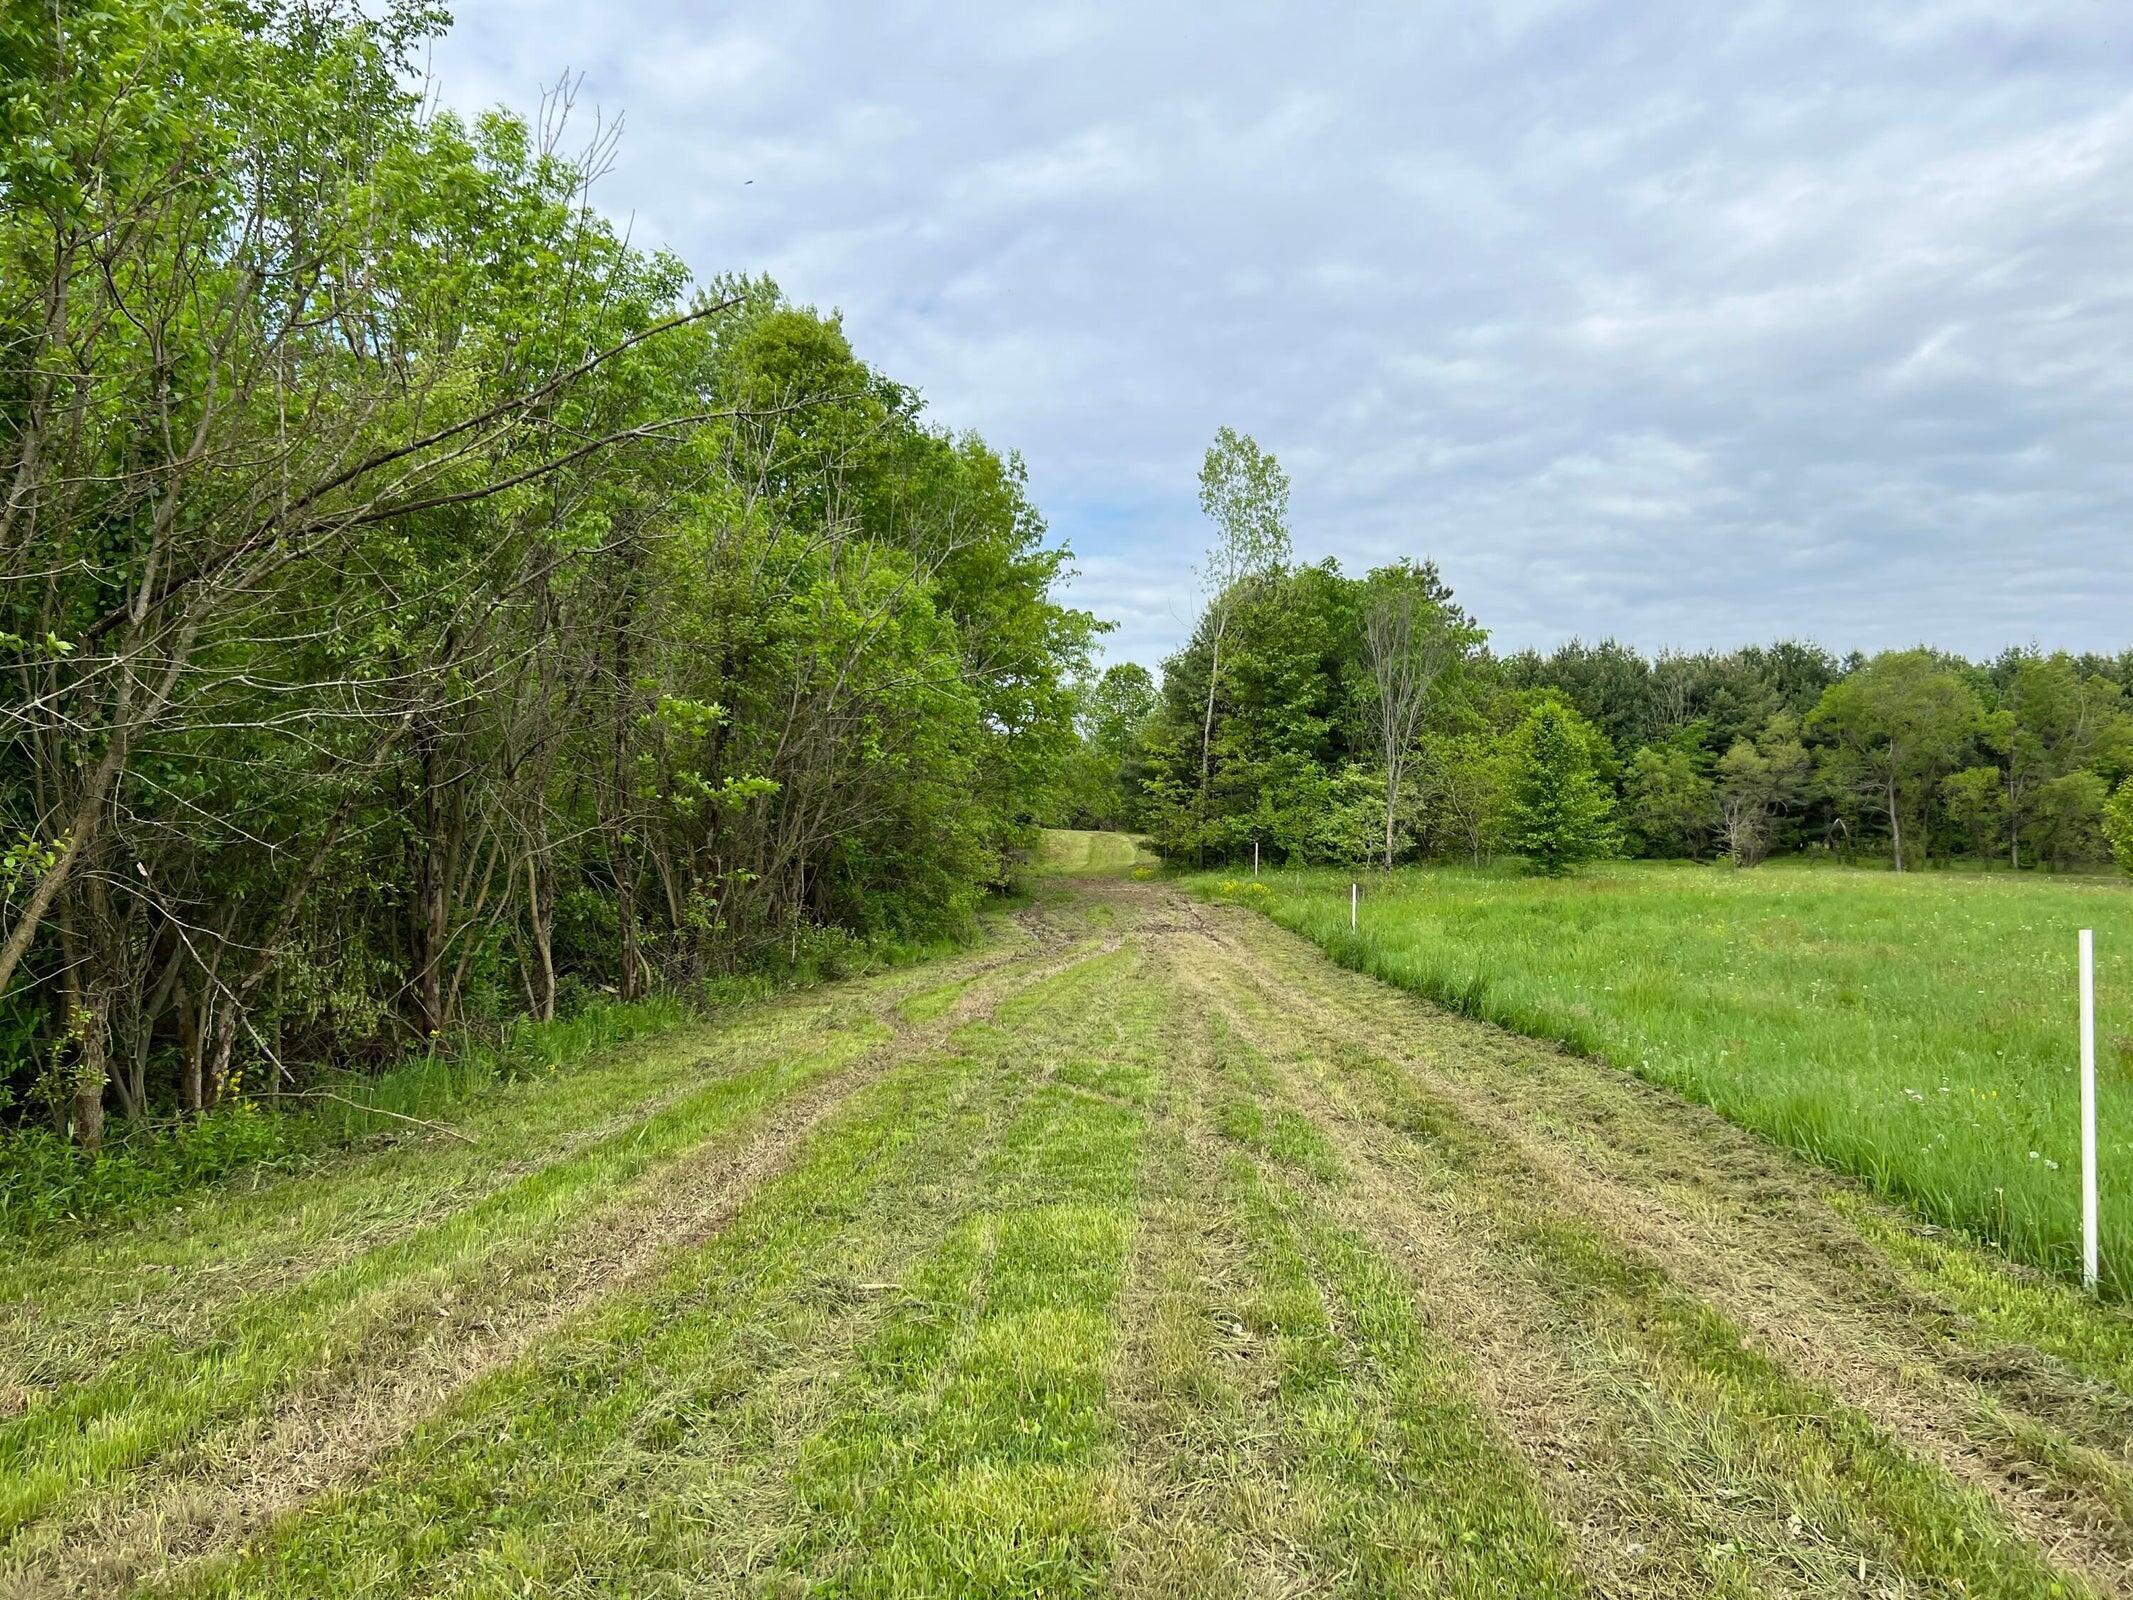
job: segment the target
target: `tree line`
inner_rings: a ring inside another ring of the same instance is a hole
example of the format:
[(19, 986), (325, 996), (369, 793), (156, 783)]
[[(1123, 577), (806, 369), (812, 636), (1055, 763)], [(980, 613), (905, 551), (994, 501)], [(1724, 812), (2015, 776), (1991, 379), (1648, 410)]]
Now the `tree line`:
[(588, 199), (614, 148), (611, 128), (573, 142), (567, 82), (533, 116), (432, 114), (411, 84), (435, 8), (338, 0), (91, 1), (10, 8), (0, 24), (0, 1066), (0, 1108), (97, 1145), (109, 1108), (137, 1119), (293, 1086), (320, 1064), (366, 1065), (477, 1021), (555, 1015), (595, 993), (629, 998), (848, 940), (925, 938), (959, 926), (1006, 869), (1072, 746), (1072, 686), (1097, 624), (1056, 597), (1064, 566), (1012, 457), (928, 423), (917, 394), (856, 357), (840, 325), (751, 278), (695, 283), (681, 261), (631, 245)]
[(2061, 870), (2133, 861), (2133, 649), (2114, 656), (2014, 649), (1981, 663), (1926, 648), (1842, 657), (1801, 642), (1650, 656), (1611, 640), (1498, 655), (1431, 562), (1403, 560), (1352, 578), (1330, 560), (1299, 565), (1290, 556), (1286, 475), (1252, 439), (1224, 429), (1207, 454), (1201, 500), (1215, 528), (1206, 607), (1189, 643), (1164, 663), (1160, 682), (1135, 663), (1117, 664), (1081, 690), (1079, 745), (1062, 798), (1074, 822), (1142, 831), (1168, 859), (1205, 864), (1249, 859), (1380, 864), (1513, 853), (1550, 872), (1602, 855), (1718, 859), (1749, 867), (1774, 853), (1812, 849), (1880, 859), (1899, 871), (1957, 859)]

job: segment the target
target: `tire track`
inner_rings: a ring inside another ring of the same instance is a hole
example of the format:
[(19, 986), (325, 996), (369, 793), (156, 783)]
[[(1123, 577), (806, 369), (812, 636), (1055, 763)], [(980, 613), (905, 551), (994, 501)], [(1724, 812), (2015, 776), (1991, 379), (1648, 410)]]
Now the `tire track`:
[[(2133, 1530), (2121, 1467), (2128, 1438), (2122, 1397), (2062, 1373), (2054, 1385), (2034, 1382), (2042, 1358), (2009, 1363), (2030, 1380), (2018, 1387), (1992, 1384), (1992, 1367), (1959, 1350), (1946, 1328), (1955, 1313), (1915, 1292), (1827, 1201), (1843, 1182), (1800, 1166), (1709, 1112), (1615, 1071), (1444, 1013), (1328, 962), (1315, 950), (1254, 916), (1203, 911), (1196, 923), (1220, 973), (1208, 995), (1274, 1058), (1299, 1044), (1326, 1061), (1373, 1056), (1396, 1067), (1440, 1113), (1465, 1123), (1554, 1208), (1588, 1223), (1740, 1327), (1765, 1354), (1867, 1416), (1912, 1451), (1989, 1495), (2007, 1520), (2056, 1563), (2080, 1569), (2107, 1592), (2133, 1592)], [(1387, 1109), (1337, 1071), (1320, 1071), (1311, 1083), (1290, 1082), (1316, 1102), (1316, 1120), (1370, 1170), (1379, 1225), (1415, 1252), (1412, 1159), (1402, 1160), (1384, 1126)], [(1436, 1252), (1433, 1267), (1469, 1287), (1489, 1247), (1469, 1236), (1460, 1249)], [(1508, 1370), (1517, 1360), (1494, 1320), (1467, 1331), (1487, 1354), (1483, 1370)], [(1434, 1041), (1427, 1051), (1402, 1046), (1418, 1034)], [(1563, 1440), (1538, 1446), (1568, 1460)]]
[(701, 1145), (639, 1176), (622, 1199), (584, 1219), (539, 1256), (515, 1260), (485, 1283), (483, 1258), (455, 1265), (455, 1279), (419, 1296), (373, 1338), (337, 1353), (262, 1410), (243, 1411), (77, 1506), (19, 1529), (0, 1556), (0, 1597), (107, 1593), (113, 1584), (233, 1546), (271, 1520), (366, 1467), (484, 1373), (508, 1364), (595, 1304), (649, 1280), (669, 1257), (717, 1233), (754, 1192), (789, 1168), (811, 1134), (866, 1087), (906, 1063), (945, 1051), (959, 1029), (984, 1020), (1000, 1005), (1116, 942), (1075, 940), (1049, 928), (1031, 932), (1027, 949), (983, 962), (950, 1012), (922, 1023), (898, 1021), (892, 1038), (759, 1112), (733, 1149), (707, 1153)]
[[(1675, 1101), (1646, 1123), (1647, 1145), (1632, 1162), (1618, 1145), (1612, 1166), (1595, 1164), (1583, 1139), (1570, 1148), (1548, 1136), (1550, 1124), (1513, 1106), (1460, 1093), (1456, 1078), (1403, 1061), (1435, 1097), (1504, 1149), (1562, 1210), (1583, 1217), (1741, 1327), (1763, 1351), (1860, 1411), (1915, 1452), (1991, 1495), (2008, 1519), (2058, 1563), (2078, 1567), (2113, 1592), (2133, 1592), (2133, 1500), (2123, 1471), (2133, 1412), (2117, 1394), (2063, 1374), (2058, 1384), (2034, 1382), (2043, 1359), (1983, 1363), (1961, 1349), (1946, 1329), (1956, 1314), (1916, 1293), (1828, 1204), (1825, 1195), (1842, 1181), (1781, 1168), (1782, 1157), (1703, 1109)], [(1702, 1168), (1701, 1144), (1723, 1153), (1714, 1171)], [(1692, 1129), (1688, 1141), (1665, 1138), (1684, 1120)], [(2030, 1377), (2021, 1388), (1998, 1381), (2004, 1372)]]
[[(862, 1019), (902, 1032), (909, 1025), (897, 1008), (913, 988), (942, 981), (981, 984), (1004, 970), (1059, 950), (1072, 935), (1041, 907), (1002, 918), (1004, 926), (977, 951), (844, 984), (821, 985), (774, 996), (729, 1021), (707, 1021), (684, 1030), (703, 1044), (694, 1066), (675, 1066), (670, 1081), (605, 1116), (568, 1128), (539, 1154), (468, 1171), (457, 1181), (438, 1185), (421, 1203), (384, 1221), (361, 1220), (321, 1245), (302, 1236), (303, 1189), (334, 1180), (339, 1162), (278, 1179), (246, 1196), (248, 1208), (265, 1211), (282, 1191), (293, 1200), (242, 1238), (245, 1259), (179, 1263), (150, 1259), (102, 1260), (99, 1248), (108, 1239), (125, 1248), (123, 1232), (98, 1232), (53, 1260), (42, 1281), (86, 1272), (114, 1276), (183, 1274), (143, 1290), (132, 1303), (84, 1307), (74, 1320), (95, 1325), (72, 1328), (39, 1301), (39, 1277), (27, 1276), (9, 1301), (0, 1301), (0, 1421), (26, 1408), (34, 1393), (87, 1382), (130, 1352), (158, 1342), (173, 1345), (211, 1339), (226, 1308), (242, 1300), (291, 1287), (371, 1252), (384, 1249), (547, 1168), (581, 1155), (759, 1062), (762, 1052), (793, 1061), (824, 1048)], [(602, 1056), (662, 1046), (655, 1037), (611, 1047)], [(394, 1151), (436, 1144), (434, 1138), (396, 1137)], [(378, 1147), (351, 1153), (360, 1161)]]

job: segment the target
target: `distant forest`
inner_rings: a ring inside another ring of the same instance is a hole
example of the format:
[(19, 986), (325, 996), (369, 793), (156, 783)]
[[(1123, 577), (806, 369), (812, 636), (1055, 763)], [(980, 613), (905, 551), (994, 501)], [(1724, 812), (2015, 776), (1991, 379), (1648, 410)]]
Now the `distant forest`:
[(2061, 871), (2133, 860), (2133, 648), (2115, 655), (2011, 650), (1982, 662), (1927, 648), (1842, 656), (1802, 642), (1647, 656), (1612, 639), (1498, 656), (1431, 562), (1402, 562), (1351, 578), (1331, 560), (1300, 566), (1289, 558), (1286, 477), (1251, 439), (1225, 431), (1207, 457), (1201, 496), (1218, 535), (1206, 567), (1209, 601), (1190, 642), (1165, 662), (1160, 683), (1138, 664), (1117, 664), (1083, 690), (1080, 751), (1060, 810), (1076, 824), (1144, 831), (1167, 858), (1205, 863), (1263, 859), (1309, 863), (1480, 860), (1506, 851), (1555, 869), (1599, 855), (1729, 860), (1746, 867), (1777, 853), (1814, 849), (1909, 869), (1956, 860)]

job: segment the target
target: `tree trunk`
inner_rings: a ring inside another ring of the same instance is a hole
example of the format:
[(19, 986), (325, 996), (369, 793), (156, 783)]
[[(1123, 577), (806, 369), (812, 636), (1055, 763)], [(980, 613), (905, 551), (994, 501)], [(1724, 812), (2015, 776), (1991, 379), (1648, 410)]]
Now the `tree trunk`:
[(546, 867), (547, 842), (544, 827), (527, 861), (530, 928), (536, 961), (533, 1003), (536, 1018), (543, 1022), (555, 1020), (556, 977), (553, 959), (553, 883)]
[(113, 1076), (112, 1083), (118, 1093), (122, 1115), (130, 1119), (139, 1119), (147, 1110), (146, 1095), (147, 1056), (150, 1047), (149, 1024), (145, 1022), (123, 1056), (123, 1070)]
[(78, 1018), (80, 1058), (76, 1065), (71, 1098), (71, 1119), (74, 1142), (82, 1149), (93, 1152), (100, 1148), (104, 1134), (104, 1095), (108, 1077), (109, 997), (102, 989), (92, 989), (85, 998)]
[(217, 1008), (214, 1021), (212, 1047), (207, 1064), (201, 1096), (203, 1107), (211, 1107), (220, 1101), (234, 1054), (235, 1037), (240, 1018), (238, 1004), (234, 998), (225, 997), (223, 1004)]
[(627, 825), (630, 652), (626, 601), (617, 618), (613, 640), (614, 702), (612, 793), (609, 838), (610, 867), (615, 882), (619, 948), (618, 995), (627, 1002), (639, 998), (641, 958), (638, 947), (635, 904), (635, 880), (628, 857)]
[(418, 868), (415, 938), (415, 1000), (418, 1028), (424, 1039), (437, 1035), (444, 1027), (442, 980), (443, 955), (447, 929), (447, 897), (443, 805), (439, 783), (437, 738), (433, 732), (424, 735), (420, 764), (422, 830)]
[(181, 986), (178, 997), (177, 1007), (182, 1057), (179, 1086), (181, 1111), (196, 1115), (202, 1108), (202, 1078), (203, 1040), (196, 1012), (188, 992)]
[(1397, 781), (1388, 765), (1384, 836), (1384, 869), (1388, 872), (1393, 869), (1395, 848), (1395, 813), (1397, 793)]
[(1203, 805), (1211, 773), (1211, 735), (1216, 697), (1219, 666), (1220, 638), (1218, 633), (1211, 646), (1209, 683), (1203, 729), (1201, 784)]
[(1893, 871), (1900, 873), (1904, 871), (1903, 847), (1900, 820), (1900, 795), (1893, 775), (1888, 781), (1887, 796), (1888, 812), (1892, 835)]
[[(1195, 833), (1203, 835), (1207, 814), (1211, 773), (1211, 735), (1215, 706), (1222, 629), (1217, 627), (1212, 640), (1207, 701), (1203, 727), (1202, 765), (1199, 803), (1200, 827)], [(1200, 862), (1204, 839), (1196, 837), (1196, 865)]]
[(265, 1092), (269, 1099), (278, 1102), (282, 1092), (282, 1080), (286, 1070), (286, 1017), (282, 1007), (282, 996), (278, 985), (276, 998), (273, 1048), (269, 1074)]

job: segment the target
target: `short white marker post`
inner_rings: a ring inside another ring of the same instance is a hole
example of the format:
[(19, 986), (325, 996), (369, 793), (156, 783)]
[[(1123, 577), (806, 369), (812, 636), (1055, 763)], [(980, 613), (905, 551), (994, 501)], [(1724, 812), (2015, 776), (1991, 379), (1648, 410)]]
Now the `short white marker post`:
[(1357, 916), (1359, 896), (1359, 885), (1351, 881), (1351, 932), (1357, 928)]
[(1259, 841), (1255, 838), (1253, 844), (1253, 875), (1255, 879), (1258, 877), (1260, 864), (1260, 850)]
[(2092, 929), (2079, 930), (2079, 989), (2082, 1195), (2083, 1223), (2083, 1282), (2092, 1293), (2099, 1283), (2099, 1214), (2096, 1127), (2096, 1083), (2094, 1029), (2094, 962)]

